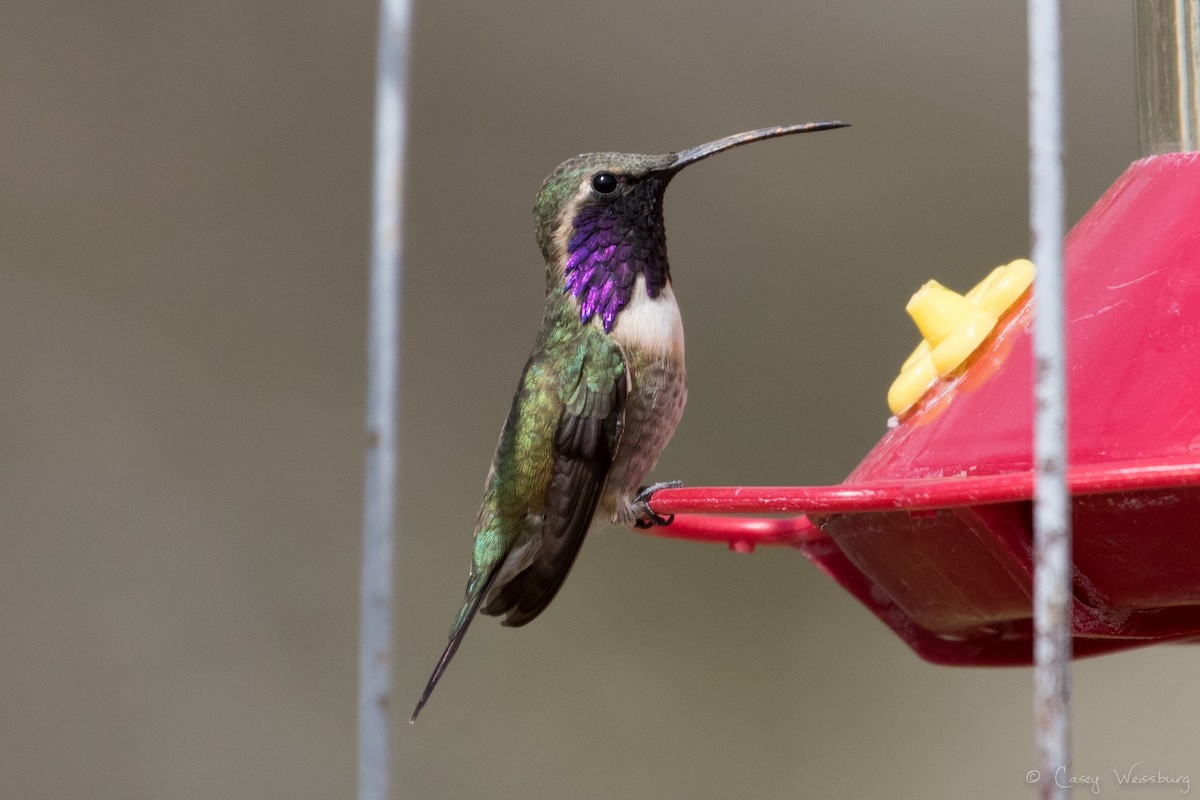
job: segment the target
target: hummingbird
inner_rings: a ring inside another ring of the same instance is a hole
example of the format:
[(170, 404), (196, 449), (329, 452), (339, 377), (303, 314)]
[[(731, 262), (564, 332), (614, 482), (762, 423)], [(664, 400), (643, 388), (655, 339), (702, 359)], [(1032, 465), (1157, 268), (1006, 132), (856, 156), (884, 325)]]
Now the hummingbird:
[(542, 323), (501, 433), (474, 529), (473, 557), (463, 605), (450, 631), (449, 640), (409, 720), (415, 722), (478, 612), (503, 618), (503, 626), (523, 626), (538, 616), (556, 596), (595, 517), (620, 525), (646, 528), (671, 522), (652, 511), (649, 502), (655, 491), (681, 485), (678, 481), (641, 485), (676, 429), (687, 398), (683, 328), (668, 265), (663, 214), (664, 193), (672, 178), (688, 165), (743, 144), (781, 136), (846, 127), (846, 123), (829, 121), (757, 129), (665, 155), (588, 153), (565, 160), (544, 180), (533, 209), (537, 240), (546, 266), (546, 299)]

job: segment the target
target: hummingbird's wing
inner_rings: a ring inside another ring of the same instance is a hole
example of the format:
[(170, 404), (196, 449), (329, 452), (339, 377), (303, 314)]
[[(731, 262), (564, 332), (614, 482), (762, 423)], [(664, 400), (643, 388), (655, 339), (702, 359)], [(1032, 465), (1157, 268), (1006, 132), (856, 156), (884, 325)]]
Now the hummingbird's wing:
[[(514, 407), (502, 433), (497, 458), (509, 468), (493, 467), (488, 494), (506, 482), (501, 476), (516, 471), (537, 474), (538, 470), (518, 470), (514, 462), (531, 458), (514, 445), (523, 404), (541, 396), (549, 409), (560, 408), (556, 425), (551, 409), (543, 436), (554, 437), (547, 443), (551, 465), (539, 526), (529, 535), (524, 535), (501, 559), (473, 567), (466, 594), (466, 601), (450, 633), (450, 638), (409, 720), (415, 721), (457, 650), (477, 610), (493, 616), (506, 615), (503, 625), (523, 625), (538, 615), (554, 597), (574, 562), (592, 519), (621, 434), (629, 378), (624, 358), (617, 343), (597, 331), (567, 344), (575, 349), (571, 358), (558, 358), (562, 353), (538, 352), (526, 367)], [(493, 501), (485, 500), (484, 515)], [(495, 513), (485, 518), (495, 521)]]
[(620, 438), (629, 377), (620, 347), (607, 336), (590, 337), (576, 380), (564, 381), (561, 391), (562, 409), (551, 447), (552, 463), (540, 533), (521, 543), (526, 552), (509, 554), (522, 567), (510, 577), (502, 576), (492, 587), (483, 612), (495, 616), (505, 615), (503, 625), (516, 627), (527, 623), (540, 614), (556, 595), (577, 556), (593, 517)]

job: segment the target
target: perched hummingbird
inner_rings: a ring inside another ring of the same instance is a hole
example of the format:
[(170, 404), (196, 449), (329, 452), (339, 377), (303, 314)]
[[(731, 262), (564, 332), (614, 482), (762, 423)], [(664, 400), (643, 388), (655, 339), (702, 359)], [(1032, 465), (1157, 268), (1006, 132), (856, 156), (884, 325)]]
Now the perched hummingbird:
[(594, 517), (599, 514), (617, 524), (643, 527), (670, 522), (652, 512), (648, 502), (653, 492), (677, 482), (638, 488), (676, 429), (686, 401), (683, 327), (671, 284), (663, 218), (663, 198), (668, 183), (682, 168), (715, 154), (757, 140), (846, 126), (833, 121), (758, 129), (666, 155), (595, 153), (576, 156), (560, 164), (543, 183), (534, 207), (537, 240), (546, 262), (546, 301), (543, 321), (500, 436), (474, 531), (474, 552), (464, 605), (450, 631), (449, 640), (409, 720), (420, 713), (478, 611), (503, 618), (506, 626), (522, 626), (538, 616), (555, 596), (570, 569)]

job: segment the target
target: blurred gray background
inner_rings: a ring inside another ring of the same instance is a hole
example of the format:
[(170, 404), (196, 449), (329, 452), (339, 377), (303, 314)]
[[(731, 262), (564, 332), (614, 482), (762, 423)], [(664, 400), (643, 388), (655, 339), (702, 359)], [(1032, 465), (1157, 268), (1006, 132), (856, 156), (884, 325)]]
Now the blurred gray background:
[[(541, 180), (563, 157), (590, 150), (665, 152), (757, 126), (831, 118), (851, 120), (852, 129), (754, 145), (694, 167), (671, 186), (666, 209), (675, 284), (687, 327), (691, 402), (656, 475), (697, 484), (838, 482), (885, 430), (885, 389), (917, 337), (902, 306), (928, 277), (965, 290), (997, 264), (1028, 254), (1024, 4), (862, 1), (490, 3), (445, 0), (416, 7), (408, 189), (397, 617), (395, 778), (398, 798), (1014, 797), (1032, 795), (1031, 678), (1028, 670), (963, 670), (929, 666), (796, 552), (763, 550), (748, 556), (606, 528), (593, 534), (558, 600), (533, 626), (513, 631), (481, 618), (417, 726), (404, 724), (462, 599), (473, 519), (495, 439), (541, 314), (543, 277), (529, 212)], [(369, 182), (376, 8), (372, 3), (14, 2), (0, 13), (0, 797), (32, 800), (352, 797), (355, 785), (355, 689)], [(1200, 778), (1194, 649), (1163, 647), (1080, 663), (1075, 672), (1076, 773), (1102, 776), (1105, 796), (1170, 796), (1178, 787), (1117, 787), (1112, 773), (1134, 766)], [(1068, 0), (1064, 17), (1070, 222), (1074, 222), (1137, 154), (1132, 12), (1126, 3)]]

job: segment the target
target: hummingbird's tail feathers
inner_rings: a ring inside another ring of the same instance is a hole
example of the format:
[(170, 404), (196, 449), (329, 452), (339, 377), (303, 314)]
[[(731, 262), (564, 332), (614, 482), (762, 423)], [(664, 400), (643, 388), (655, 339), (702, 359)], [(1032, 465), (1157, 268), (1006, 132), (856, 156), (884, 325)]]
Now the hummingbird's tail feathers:
[(414, 723), (437, 685), (441, 677), (457, 650), (490, 587), (495, 579), (498, 570), (493, 569), (482, 586), (476, 591), (468, 591), (468, 598), (451, 631), (449, 641), (434, 669), (410, 717), (410, 724)]
[(502, 624), (509, 627), (519, 627), (533, 620), (544, 610), (557, 594), (575, 561), (591, 523), (607, 470), (607, 460), (603, 464), (579, 459), (562, 459), (557, 463), (549, 497), (552, 502), (545, 510), (542, 535), (535, 540), (536, 549), (526, 566), (492, 591), (482, 612), (492, 616), (505, 616)]

